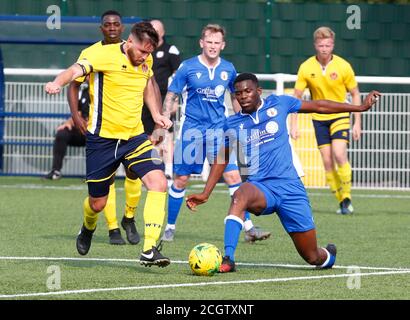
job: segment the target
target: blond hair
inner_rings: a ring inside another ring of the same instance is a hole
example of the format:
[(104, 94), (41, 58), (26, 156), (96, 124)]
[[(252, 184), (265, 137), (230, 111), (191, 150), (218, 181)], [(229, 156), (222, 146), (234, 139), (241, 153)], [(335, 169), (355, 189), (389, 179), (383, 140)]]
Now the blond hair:
[(202, 39), (204, 39), (205, 35), (206, 32), (209, 31), (212, 33), (216, 33), (220, 32), (222, 35), (224, 39), (225, 35), (225, 28), (217, 24), (208, 24), (202, 29), (201, 38)]
[(322, 26), (315, 30), (315, 31), (313, 34), (313, 38), (314, 42), (319, 39), (329, 39), (335, 40), (335, 32), (331, 29), (328, 27)]

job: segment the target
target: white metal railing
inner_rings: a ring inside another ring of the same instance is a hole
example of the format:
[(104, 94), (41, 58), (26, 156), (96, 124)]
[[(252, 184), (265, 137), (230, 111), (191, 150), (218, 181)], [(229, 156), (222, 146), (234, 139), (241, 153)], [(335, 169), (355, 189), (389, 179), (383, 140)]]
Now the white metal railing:
[[(396, 93), (383, 93), (378, 105), (370, 111), (362, 114), (362, 138), (358, 141), (350, 141), (349, 154), (353, 171), (353, 187), (360, 188), (410, 189), (410, 94)], [(5, 118), (5, 141), (15, 141), (16, 145), (5, 145), (3, 152), (3, 174), (42, 174), (50, 168), (52, 156), (52, 149), (49, 144), (53, 141), (55, 128), (65, 117), (59, 118), (52, 114), (69, 114), (65, 90), (59, 95), (51, 96), (44, 94), (44, 82), (15, 82), (6, 82), (5, 100), (6, 104), (5, 112), (30, 113), (47, 113), (52, 117), (14, 117), (10, 116)], [(310, 119), (310, 115), (300, 114), (299, 119), (301, 138), (293, 142), (306, 174), (304, 181), (308, 187), (324, 187), (325, 183), (323, 166), (317, 148), (313, 130)], [(83, 148), (69, 147), (62, 174), (71, 175), (83, 175), (85, 170)], [(5, 76), (49, 76), (50, 80), (62, 71), (61, 69), (15, 69), (5, 68)], [(285, 88), (286, 83), (296, 81), (296, 75), (284, 74), (256, 74), (261, 81), (276, 81), (276, 94), (289, 93)], [(410, 84), (410, 78), (386, 77), (370, 77), (356, 76), (358, 83)], [(270, 94), (272, 90), (264, 90), (264, 95)], [(178, 128), (179, 120), (175, 126)]]
[(4, 68), (4, 74), (7, 76), (55, 76), (65, 70), (63, 69), (39, 69), (33, 68), (29, 69), (25, 68)]
[[(260, 81), (272, 81), (276, 82), (276, 94), (280, 95), (284, 93), (285, 84), (291, 82), (295, 82), (297, 79), (297, 75), (278, 73), (274, 74), (256, 74), (256, 75)], [(363, 76), (356, 76), (356, 81), (359, 83), (387, 84), (393, 84), (410, 85), (410, 77), (385, 77)]]

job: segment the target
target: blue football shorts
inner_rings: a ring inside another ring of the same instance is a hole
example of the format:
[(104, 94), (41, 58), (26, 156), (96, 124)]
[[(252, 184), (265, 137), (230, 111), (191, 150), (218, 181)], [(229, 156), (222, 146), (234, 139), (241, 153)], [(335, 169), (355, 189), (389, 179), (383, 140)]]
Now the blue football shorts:
[[(180, 175), (200, 174), (202, 172), (205, 159), (206, 157), (211, 166), (217, 157), (217, 154), (221, 147), (223, 139), (223, 135), (216, 134), (208, 134), (201, 130), (193, 128), (185, 129), (183, 128), (180, 136), (176, 141), (175, 145), (173, 169), (175, 174)], [(225, 172), (236, 170), (238, 170), (236, 154), (233, 152), (230, 157), (229, 162), (224, 171)]]
[(325, 121), (312, 120), (315, 131), (316, 140), (319, 148), (326, 145), (330, 145), (332, 140), (339, 139), (344, 140), (349, 144), (350, 120), (349, 116)]
[(261, 181), (247, 181), (256, 186), (265, 196), (267, 206), (261, 214), (266, 215), (276, 212), (283, 226), (288, 233), (293, 232), (305, 232), (315, 228), (311, 207), (305, 187), (300, 179), (286, 180), (281, 180), (268, 179)]
[(136, 177), (141, 178), (147, 173), (153, 170), (160, 170), (164, 171), (164, 166), (157, 152), (153, 147), (146, 134), (142, 134), (131, 138), (127, 140), (109, 139), (100, 137), (87, 132), (86, 139), (86, 181), (88, 184), (89, 194), (93, 197), (99, 197), (106, 196), (109, 192), (110, 182), (119, 166), (122, 163), (124, 167), (134, 173)]

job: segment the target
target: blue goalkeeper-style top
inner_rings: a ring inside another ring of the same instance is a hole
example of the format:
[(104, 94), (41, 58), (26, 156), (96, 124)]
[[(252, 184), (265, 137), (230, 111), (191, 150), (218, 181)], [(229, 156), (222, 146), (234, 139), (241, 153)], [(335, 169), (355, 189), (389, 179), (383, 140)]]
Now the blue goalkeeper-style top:
[(226, 107), (224, 101), (224, 97), (226, 89), (234, 93), (233, 83), (237, 74), (233, 64), (221, 58), (216, 66), (212, 68), (209, 67), (202, 61), (200, 56), (196, 56), (182, 62), (176, 73), (174, 79), (167, 90), (180, 95), (186, 89), (187, 94), (185, 110), (182, 112), (183, 120), (190, 123), (191, 127), (210, 128), (222, 128), (226, 118)]

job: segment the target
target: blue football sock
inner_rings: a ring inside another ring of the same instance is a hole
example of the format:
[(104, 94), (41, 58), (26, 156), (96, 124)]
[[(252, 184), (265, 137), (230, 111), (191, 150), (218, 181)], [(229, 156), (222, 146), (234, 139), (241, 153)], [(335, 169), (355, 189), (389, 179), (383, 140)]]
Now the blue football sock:
[(241, 231), (243, 227), (243, 223), (241, 219), (233, 215), (230, 215), (225, 218), (225, 226), (224, 241), (225, 255), (227, 256), (233, 261), (235, 260), (234, 255), (238, 242)]
[(167, 219), (168, 224), (175, 224), (179, 214), (180, 209), (184, 199), (185, 193), (185, 189), (179, 190), (174, 187), (174, 185), (172, 185), (169, 189), (168, 194), (169, 192), (168, 203), (168, 221)]

